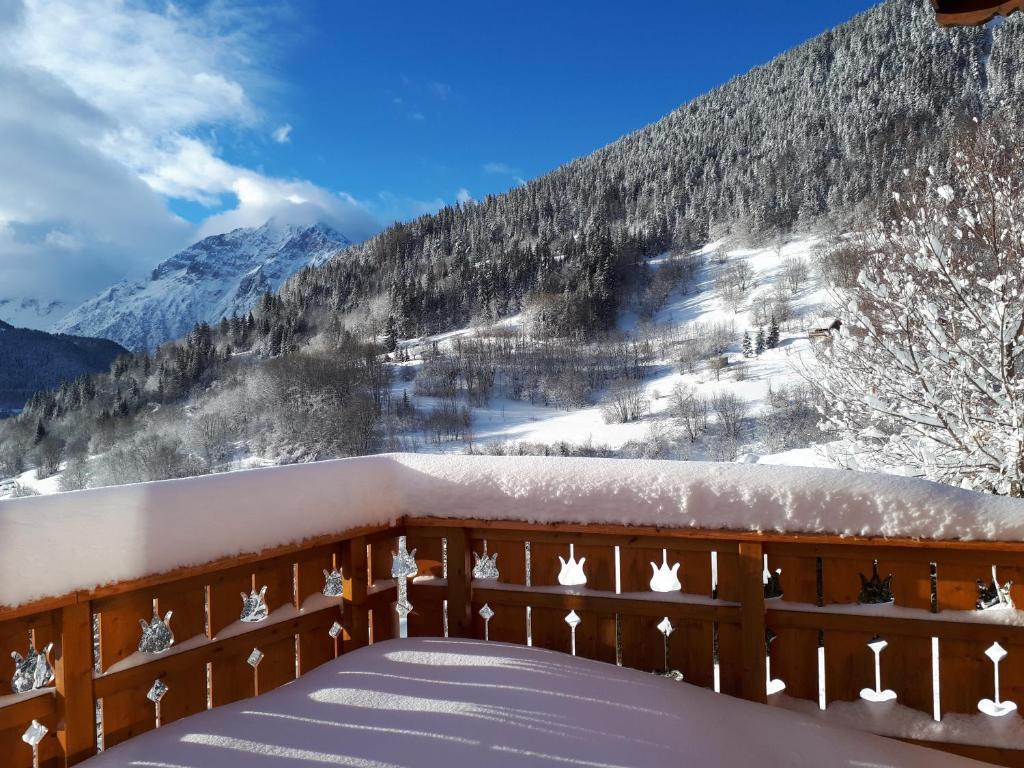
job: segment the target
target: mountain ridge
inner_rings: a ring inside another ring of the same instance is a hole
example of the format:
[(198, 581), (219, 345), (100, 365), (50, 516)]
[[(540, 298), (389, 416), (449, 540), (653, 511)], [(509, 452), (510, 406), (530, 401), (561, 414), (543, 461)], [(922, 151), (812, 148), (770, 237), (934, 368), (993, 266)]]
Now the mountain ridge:
[(152, 350), (167, 341), (184, 336), (199, 322), (214, 323), (225, 317), (247, 314), (264, 293), (275, 291), (289, 277), (303, 267), (322, 263), (352, 242), (326, 224), (318, 223), (308, 226), (282, 223), (273, 219), (258, 228), (241, 228), (202, 239), (159, 263), (144, 280), (118, 282), (82, 303), (53, 325), (53, 331), (109, 338), (132, 350)]

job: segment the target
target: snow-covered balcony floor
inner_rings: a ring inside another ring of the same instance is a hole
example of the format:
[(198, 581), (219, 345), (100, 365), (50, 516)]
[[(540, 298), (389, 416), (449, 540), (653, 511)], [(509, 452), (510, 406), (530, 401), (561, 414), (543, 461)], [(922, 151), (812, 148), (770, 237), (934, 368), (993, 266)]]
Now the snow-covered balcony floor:
[(292, 768), (321, 765), (427, 768), (435, 766), (585, 766), (589, 768), (709, 766), (890, 766), (902, 768), (980, 765), (974, 761), (850, 730), (833, 728), (797, 714), (740, 700), (649, 674), (541, 649), (475, 640), (418, 638), (383, 642), (347, 654), (270, 693), (189, 717), (125, 742), (86, 762), (87, 767), (165, 766), (177, 768), (221, 768), (243, 765), (253, 768)]

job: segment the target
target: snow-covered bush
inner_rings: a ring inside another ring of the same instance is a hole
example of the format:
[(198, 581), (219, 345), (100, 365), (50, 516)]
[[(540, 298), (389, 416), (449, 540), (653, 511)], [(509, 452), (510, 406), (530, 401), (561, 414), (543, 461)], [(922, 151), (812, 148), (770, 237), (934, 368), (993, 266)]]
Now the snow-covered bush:
[(601, 402), (600, 407), (601, 413), (606, 423), (625, 423), (638, 420), (644, 416), (649, 408), (649, 401), (646, 395), (642, 382), (629, 379), (620, 379), (615, 381), (610, 385), (607, 393)]
[(824, 422), (842, 436), (851, 464), (868, 468), (901, 467), (939, 481), (1014, 496), (1024, 495), (1024, 173), (1017, 136), (997, 127), (981, 126), (953, 157), (947, 179), (933, 171), (909, 182), (909, 191), (896, 196), (889, 221), (858, 239), (863, 265), (855, 285), (845, 294), (845, 324), (832, 342), (816, 345), (821, 377), (809, 377), (822, 396)]

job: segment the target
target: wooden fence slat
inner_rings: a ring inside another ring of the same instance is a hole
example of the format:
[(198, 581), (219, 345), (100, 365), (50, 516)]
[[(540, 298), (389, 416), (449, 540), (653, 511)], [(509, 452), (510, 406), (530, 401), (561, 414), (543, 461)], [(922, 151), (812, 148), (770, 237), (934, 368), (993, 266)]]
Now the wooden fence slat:
[(447, 564), (448, 584), (448, 631), (450, 637), (469, 637), (472, 630), (470, 585), (472, 573), (471, 557), (466, 529), (451, 529), (447, 534), (448, 560)]
[(368, 643), (368, 627), (369, 621), (366, 603), (368, 583), (367, 546), (364, 537), (356, 537), (349, 541), (342, 551), (341, 565), (343, 578), (343, 619), (344, 635), (343, 648), (345, 652), (364, 646)]
[(61, 750), (69, 764), (80, 762), (96, 752), (95, 707), (93, 689), (93, 653), (92, 610), (90, 601), (67, 606), (61, 609), (59, 653), (55, 671), (57, 713), (63, 726), (58, 734)]

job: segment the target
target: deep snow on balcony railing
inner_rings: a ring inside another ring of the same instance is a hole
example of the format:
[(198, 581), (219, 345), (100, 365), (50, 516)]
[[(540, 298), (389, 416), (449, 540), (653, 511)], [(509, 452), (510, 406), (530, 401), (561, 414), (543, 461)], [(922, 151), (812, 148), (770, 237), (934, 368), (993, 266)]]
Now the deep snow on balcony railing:
[(966, 491), (921, 480), (848, 471), (725, 464), (528, 457), (486, 457), (391, 454), (20, 499), (0, 502), (0, 605), (10, 606), (291, 543), (346, 529), (389, 523), (402, 516), (623, 525), (937, 539), (1023, 541), (1024, 537), (1024, 501)]

